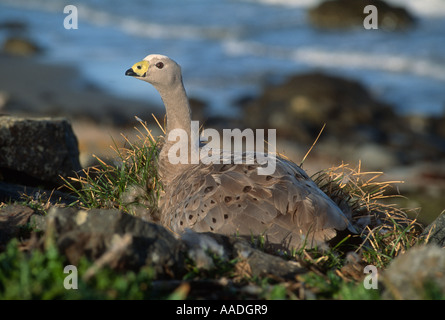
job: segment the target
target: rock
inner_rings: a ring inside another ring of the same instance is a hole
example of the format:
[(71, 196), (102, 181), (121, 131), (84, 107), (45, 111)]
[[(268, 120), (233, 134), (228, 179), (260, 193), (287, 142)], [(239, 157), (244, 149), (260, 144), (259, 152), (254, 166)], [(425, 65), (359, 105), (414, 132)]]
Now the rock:
[(245, 101), (243, 106), (245, 127), (267, 129), (276, 129), (277, 138), (292, 141), (307, 150), (315, 140), (324, 124), (326, 126), (311, 155), (316, 156), (317, 150), (323, 150), (323, 154), (339, 161), (355, 163), (361, 159), (365, 169), (384, 171), (396, 165), (409, 165), (425, 162), (440, 164), (445, 161), (445, 137), (435, 136), (431, 119), (418, 119), (413, 122), (397, 114), (392, 106), (376, 99), (362, 84), (356, 81), (322, 73), (306, 73), (292, 76), (282, 84), (266, 87), (258, 98)]
[(5, 203), (17, 201), (22, 201), (27, 199), (25, 198), (31, 198), (42, 203), (60, 204), (69, 205), (73, 203), (77, 200), (79, 200), (75, 197), (67, 194), (58, 190), (47, 190), (40, 188), (36, 187), (32, 187), (21, 185), (3, 182), (0, 181), (0, 202), (5, 202)]
[(42, 53), (43, 49), (32, 41), (28, 39), (20, 37), (11, 37), (6, 39), (2, 46), (2, 50), (3, 52), (11, 55), (27, 57), (27, 56), (31, 56)]
[(107, 210), (95, 209), (87, 211), (70, 208), (51, 208), (48, 214), (46, 232), (42, 243), (47, 243), (54, 240), (60, 252), (65, 254), (70, 263), (77, 264), (82, 255), (96, 262), (102, 258), (102, 262), (117, 270), (136, 270), (144, 266), (148, 266), (152, 268), (157, 278), (181, 277), (185, 271), (184, 255), (181, 250), (182, 246), (181, 242), (175, 239), (171, 233), (159, 225), (143, 221), (143, 220), (115, 210)]
[(413, 300), (443, 298), (445, 294), (445, 250), (434, 245), (426, 245), (412, 248), (402, 255), (394, 259), (384, 273), (382, 279), (385, 288), (382, 295), (383, 299), (402, 299)]
[(7, 205), (9, 206), (0, 207), (0, 250), (1, 252), (8, 241), (15, 237), (19, 237), (21, 233), (26, 231), (24, 229), (30, 221), (31, 218), (34, 214), (34, 210), (25, 206), (19, 205)]
[(48, 213), (44, 235), (40, 242), (42, 246), (51, 243), (55, 243), (59, 251), (66, 256), (70, 263), (76, 265), (81, 257), (85, 256), (99, 265), (106, 265), (117, 270), (137, 270), (144, 266), (149, 266), (154, 270), (156, 279), (169, 278), (180, 279), (188, 271), (185, 257), (201, 270), (211, 270), (219, 267), (214, 265), (214, 259), (228, 263), (236, 259), (235, 271), (239, 277), (252, 276), (263, 277), (272, 275), (284, 279), (294, 279), (296, 275), (308, 271), (297, 262), (285, 260), (252, 247), (248, 241), (235, 237), (229, 237), (212, 233), (196, 233), (190, 230), (184, 234), (181, 239), (176, 239), (171, 232), (161, 226), (121, 212), (113, 209), (104, 209), (80, 210), (72, 208), (62, 208), (52, 207)]
[(317, 28), (326, 29), (334, 29), (363, 28), (363, 21), (367, 15), (363, 10), (368, 5), (374, 5), (378, 11), (378, 28), (388, 30), (402, 30), (414, 25), (415, 19), (406, 9), (390, 5), (383, 1), (379, 0), (334, 0), (332, 1), (326, 1), (311, 9), (308, 12), (310, 22)]
[(2, 181), (13, 183), (17, 183), (32, 186), (43, 184), (49, 186), (59, 186), (62, 182), (59, 176), (65, 177), (74, 175), (74, 172), (80, 171), (79, 154), (77, 140), (68, 121), (63, 119), (51, 119), (47, 118), (29, 119), (2, 116), (0, 119), (0, 176)]
[[(375, 100), (367, 90), (359, 83), (355, 81), (321, 73), (306, 73), (293, 76), (282, 84), (265, 88), (258, 98), (249, 102), (244, 106), (245, 120), (248, 126), (255, 128), (279, 128), (277, 135), (284, 138), (297, 137), (301, 142), (312, 143), (325, 122), (328, 124), (324, 134), (329, 137), (342, 135), (342, 141), (352, 140), (358, 142), (379, 141), (386, 139), (383, 128), (390, 127), (398, 127), (394, 121), (395, 115), (391, 106)], [(353, 137), (349, 134), (353, 132)]]
[(259, 277), (266, 277), (272, 275), (284, 279), (295, 279), (296, 274), (301, 274), (308, 271), (295, 261), (286, 261), (278, 256), (272, 255), (254, 248), (247, 240), (237, 237), (229, 237), (212, 233), (197, 233), (189, 230), (181, 237), (187, 248), (187, 256), (193, 259), (198, 267), (208, 270), (214, 267), (210, 254), (216, 255), (221, 259), (225, 261), (236, 259), (238, 260), (235, 267), (237, 274), (241, 277), (250, 276)]
[(439, 215), (439, 217), (426, 227), (422, 233), (421, 236), (426, 238), (426, 239), (429, 244), (433, 244), (441, 247), (445, 247), (445, 211)]
[(270, 276), (279, 277), (283, 279), (295, 279), (296, 275), (307, 272), (307, 270), (295, 261), (287, 261), (277, 256), (266, 253), (260, 250), (255, 249), (245, 240), (237, 239), (233, 244), (233, 256), (238, 257), (239, 261), (237, 265), (238, 269), (237, 271), (242, 274), (257, 277), (265, 277)]

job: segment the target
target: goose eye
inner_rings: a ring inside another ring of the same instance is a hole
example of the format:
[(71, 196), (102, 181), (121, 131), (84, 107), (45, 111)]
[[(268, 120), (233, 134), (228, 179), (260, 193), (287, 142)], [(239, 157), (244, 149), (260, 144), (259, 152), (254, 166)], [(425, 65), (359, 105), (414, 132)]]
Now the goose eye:
[(155, 63), (157, 64), (155, 65), (158, 69), (162, 69), (164, 66), (165, 65), (161, 62), (157, 62), (159, 63)]

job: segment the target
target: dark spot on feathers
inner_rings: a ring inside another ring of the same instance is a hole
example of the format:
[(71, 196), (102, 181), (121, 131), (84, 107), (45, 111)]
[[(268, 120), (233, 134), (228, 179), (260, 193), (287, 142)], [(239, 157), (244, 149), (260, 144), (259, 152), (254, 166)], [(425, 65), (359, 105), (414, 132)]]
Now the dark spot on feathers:
[(252, 187), (250, 186), (246, 186), (243, 188), (243, 192), (246, 193), (251, 191), (252, 189)]
[(216, 219), (214, 218), (212, 218), (212, 222), (215, 223), (216, 223)]
[(189, 218), (190, 221), (193, 217), (193, 215), (189, 215), (188, 219)]
[(212, 191), (214, 187), (212, 186), (208, 186), (210, 187), (205, 188), (204, 192), (207, 193), (211, 192)]
[(214, 231), (214, 228), (212, 227), (209, 228), (211, 229), (209, 230)]
[(224, 199), (225, 202), (228, 203), (232, 200), (232, 197), (228, 196), (227, 195)]
[(181, 227), (183, 225), (183, 221), (181, 219), (180, 223)]
[(209, 202), (212, 204), (216, 203), (215, 202), (213, 199)]
[(266, 177), (266, 181), (270, 181), (273, 177), (269, 175), (267, 176)]
[(248, 170), (254, 170), (256, 167), (252, 165), (249, 165), (248, 168)]
[(224, 219), (228, 219), (228, 215), (226, 214), (224, 214)]

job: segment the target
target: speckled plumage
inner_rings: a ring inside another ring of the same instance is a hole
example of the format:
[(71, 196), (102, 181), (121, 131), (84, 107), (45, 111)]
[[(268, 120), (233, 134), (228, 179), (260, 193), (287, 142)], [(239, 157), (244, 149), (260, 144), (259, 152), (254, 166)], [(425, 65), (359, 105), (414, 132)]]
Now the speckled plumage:
[[(287, 160), (277, 157), (275, 173), (267, 175), (259, 175), (257, 169), (260, 164), (200, 164), (170, 164), (167, 153), (173, 142), (166, 141), (161, 151), (158, 162), (159, 175), (164, 186), (164, 193), (160, 199), (161, 224), (180, 235), (187, 228), (200, 232), (214, 232), (228, 235), (249, 236), (263, 235), (270, 244), (286, 248), (296, 248), (305, 245), (309, 247), (322, 244), (336, 236), (338, 230), (352, 229), (348, 220), (335, 203), (324, 194), (299, 166)], [(144, 60), (150, 64), (147, 73), (136, 77), (154, 85), (161, 95), (167, 112), (167, 136), (169, 131), (179, 127), (190, 134), (190, 110), (182, 80), (180, 66), (167, 57), (159, 55), (149, 55)], [(161, 60), (163, 68), (153, 68)], [(130, 68), (126, 73), (135, 76)]]

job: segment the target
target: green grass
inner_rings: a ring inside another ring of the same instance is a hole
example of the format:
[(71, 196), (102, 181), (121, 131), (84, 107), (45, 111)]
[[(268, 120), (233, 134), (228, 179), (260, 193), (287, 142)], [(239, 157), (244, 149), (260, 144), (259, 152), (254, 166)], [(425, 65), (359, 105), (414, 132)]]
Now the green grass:
[(96, 208), (117, 208), (125, 212), (137, 215), (140, 211), (145, 211), (155, 215), (157, 208), (157, 204), (160, 193), (162, 187), (158, 179), (155, 163), (158, 155), (158, 140), (154, 139), (144, 123), (143, 126), (147, 131), (145, 134), (139, 131), (140, 135), (138, 141), (134, 142), (130, 142), (126, 137), (124, 137), (128, 146), (124, 148), (118, 148), (117, 145), (113, 148), (116, 154), (115, 164), (109, 164), (96, 156), (99, 165), (92, 167), (83, 170), (81, 174), (69, 181), (64, 179), (66, 187), (72, 191), (79, 199), (78, 205), (87, 209)]
[(34, 250), (30, 253), (21, 251), (17, 239), (9, 242), (4, 252), (0, 253), (0, 300), (43, 299), (47, 300), (54, 299), (140, 299), (155, 298), (151, 289), (153, 274), (150, 269), (144, 268), (137, 272), (129, 271), (123, 274), (104, 268), (92, 278), (87, 281), (81, 277), (94, 264), (83, 258), (77, 267), (78, 283), (78, 289), (65, 289), (64, 284), (65, 278), (72, 275), (72, 273), (64, 273), (64, 269), (67, 264), (65, 260), (53, 246), (44, 251)]

